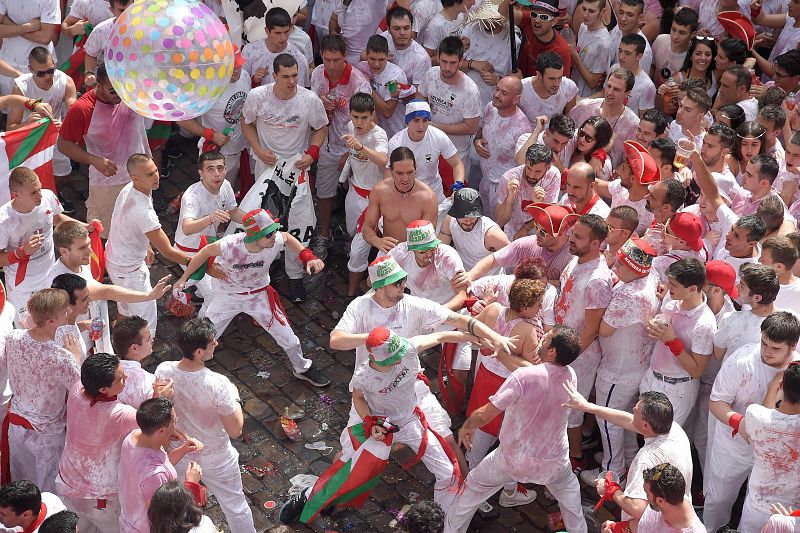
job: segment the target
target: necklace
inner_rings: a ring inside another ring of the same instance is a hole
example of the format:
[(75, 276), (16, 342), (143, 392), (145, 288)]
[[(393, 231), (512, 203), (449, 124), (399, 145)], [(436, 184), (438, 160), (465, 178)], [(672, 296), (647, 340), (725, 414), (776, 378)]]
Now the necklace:
[[(625, 106), (623, 105), (622, 109), (619, 114), (611, 125), (613, 131), (615, 128), (617, 123), (621, 117), (625, 110)], [(602, 105), (601, 103), (601, 114), (603, 109), (602, 109), (605, 104), (605, 102), (604, 101)], [(610, 124), (611, 121), (607, 119)]]
[(408, 194), (414, 189), (416, 183), (416, 179), (413, 183), (412, 181), (412, 186), (409, 190), (404, 192), (397, 188), (397, 187), (393, 179), (393, 185), (396, 191), (401, 194), (404, 198)]

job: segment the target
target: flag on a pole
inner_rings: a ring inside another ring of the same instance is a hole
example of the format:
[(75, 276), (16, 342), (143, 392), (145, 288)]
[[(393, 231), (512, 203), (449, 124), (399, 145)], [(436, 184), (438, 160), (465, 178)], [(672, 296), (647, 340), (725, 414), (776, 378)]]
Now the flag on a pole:
[(44, 118), (15, 130), (0, 132), (0, 206), (10, 200), (10, 193), (8, 189), (8, 180), (12, 169), (21, 166), (34, 170), (39, 177), (43, 188), (49, 189), (55, 192), (55, 186), (52, 160), (59, 131), (49, 118)]
[(315, 484), (301, 514), (300, 521), (306, 523), (312, 521), (320, 511), (331, 505), (342, 507), (348, 506), (360, 508), (368, 497), (370, 491), (380, 481), (380, 477), (387, 464), (392, 443), (392, 433), (386, 434), (384, 441), (378, 441), (366, 434), (365, 423), (360, 423), (346, 429), (353, 450), (343, 450), (343, 456), (331, 465), (319, 478)]

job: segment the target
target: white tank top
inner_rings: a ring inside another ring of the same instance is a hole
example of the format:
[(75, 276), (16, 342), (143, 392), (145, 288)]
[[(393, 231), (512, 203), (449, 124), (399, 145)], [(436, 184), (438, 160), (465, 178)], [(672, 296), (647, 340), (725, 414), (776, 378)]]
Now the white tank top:
[[(491, 253), (485, 246), (485, 235), (491, 228), (499, 225), (487, 217), (483, 215), (478, 221), (472, 230), (467, 232), (462, 229), (455, 218), (451, 216), (449, 229), (452, 237), (452, 245), (458, 252), (461, 257), (466, 270), (470, 270), (477, 262)], [(490, 271), (485, 275), (490, 275), (499, 273), (499, 267), (494, 271)]]
[[(16, 85), (23, 95), (27, 97), (36, 99), (41, 98), (43, 102), (48, 103), (51, 107), (53, 111), (53, 116), (58, 119), (63, 119), (65, 115), (64, 99), (67, 82), (67, 74), (57, 69), (55, 70), (52, 88), (46, 91), (39, 88), (35, 83), (33, 79), (33, 73), (28, 73), (18, 77), (14, 81)], [(31, 112), (26, 109), (23, 116), (23, 121), (26, 121)]]

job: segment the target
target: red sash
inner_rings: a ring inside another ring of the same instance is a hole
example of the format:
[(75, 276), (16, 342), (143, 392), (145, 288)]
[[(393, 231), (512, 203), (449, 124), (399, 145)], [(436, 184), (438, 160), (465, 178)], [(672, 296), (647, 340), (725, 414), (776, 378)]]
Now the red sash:
[[(272, 316), (267, 327), (268, 328), (272, 326), (274, 320), (277, 320), (282, 325), (288, 324), (288, 317), (283, 306), (279, 295), (276, 290), (269, 285), (256, 290), (241, 293), (237, 293), (241, 295), (248, 295), (257, 294), (263, 292), (267, 292), (267, 296)], [(285, 321), (280, 317), (281, 313)]]
[(600, 198), (599, 195), (595, 194), (586, 205), (582, 210), (578, 211), (575, 204), (570, 203), (570, 207), (576, 214), (583, 215), (588, 214)]
[[(439, 364), (439, 383), (440, 389), (447, 411), (452, 415), (460, 414), (462, 409), (466, 394), (464, 385), (455, 379), (452, 367), (457, 347), (457, 343), (443, 343)], [(447, 375), (448, 381), (446, 386), (444, 382), (444, 375)]]
[(422, 437), (418, 450), (417, 455), (411, 460), (402, 465), (406, 471), (421, 461), (422, 458), (425, 454), (428, 442), (428, 430), (436, 437), (453, 466), (453, 479), (451, 485), (455, 485), (455, 490), (459, 490), (463, 483), (463, 479), (457, 459), (452, 449), (445, 439), (432, 428), (428, 424), (424, 414), (420, 408), (416, 405), (414, 412), (418, 417), (423, 428)]
[[(467, 409), (467, 417), (484, 405), (489, 401), (489, 397), (497, 392), (506, 379), (488, 370), (484, 365), (480, 365), (476, 375), (472, 391)], [(503, 417), (502, 413), (479, 429), (496, 437), (498, 437)]]
[(22, 533), (31, 533), (36, 530), (37, 530), (47, 517), (47, 507), (45, 503), (41, 501), (40, 507), (40, 511), (38, 515), (36, 520), (28, 527), (23, 529)]
[(195, 253), (199, 251), (199, 248), (192, 248), (186, 247), (176, 242), (175, 247), (182, 251), (189, 253)]
[(30, 256), (24, 256), (17, 264), (17, 270), (15, 278), (15, 286), (19, 286), (23, 282), (26, 275), (28, 265), (30, 260)]
[(23, 417), (10, 411), (11, 403), (9, 402), (6, 415), (2, 427), (2, 434), (0, 437), (0, 458), (2, 462), (0, 466), (0, 485), (5, 485), (12, 481), (10, 470), (10, 449), (8, 437), (10, 424), (21, 426), (29, 430), (34, 430), (32, 424)]
[[(361, 197), (367, 199), (369, 197), (371, 190), (361, 188), (351, 183), (354, 191)], [(360, 233), (363, 227), (364, 222), (365, 218), (366, 209), (364, 209), (358, 218), (357, 223), (356, 232)]]

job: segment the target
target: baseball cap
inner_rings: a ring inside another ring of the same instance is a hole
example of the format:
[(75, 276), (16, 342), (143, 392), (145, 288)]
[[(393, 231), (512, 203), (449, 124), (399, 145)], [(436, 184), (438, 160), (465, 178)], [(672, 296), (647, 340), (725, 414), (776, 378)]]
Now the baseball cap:
[(559, 204), (538, 203), (534, 203), (527, 206), (525, 209), (532, 217), (535, 222), (548, 233), (554, 236), (558, 236), (573, 226), (578, 221), (579, 216), (568, 208)]
[(407, 225), (407, 247), (409, 251), (427, 251), (435, 248), (442, 242), (437, 238), (435, 230), (430, 221), (426, 220), (416, 220)]
[(630, 164), (634, 177), (640, 185), (646, 185), (660, 181), (660, 170), (655, 160), (646, 148), (638, 142), (629, 140), (624, 142), (624, 148), (628, 163)]
[(739, 296), (736, 284), (737, 273), (733, 266), (722, 260), (713, 260), (706, 263), (706, 278), (708, 283), (719, 286), (731, 298), (735, 300)]
[(372, 288), (377, 289), (396, 282), (408, 276), (407, 274), (391, 256), (379, 256), (368, 266), (368, 272)]
[(703, 248), (702, 235), (702, 223), (699, 217), (691, 213), (683, 212), (678, 212), (666, 223), (666, 229), (675, 236), (685, 241), (690, 248), (695, 251), (699, 251)]
[(252, 243), (267, 235), (280, 229), (281, 226), (278, 220), (273, 218), (269, 210), (257, 209), (249, 212), (242, 218), (242, 224), (246, 233), (244, 240), (245, 243)]
[(377, 365), (383, 367), (392, 366), (398, 363), (408, 351), (410, 347), (410, 343), (407, 339), (384, 327), (379, 327), (373, 329), (369, 334), (366, 341), (366, 345), (369, 359)]
[(454, 218), (470, 218), (483, 216), (482, 200), (480, 194), (477, 190), (470, 188), (463, 188), (452, 194), (453, 204), (447, 214)]
[(637, 237), (628, 239), (616, 253), (616, 257), (625, 265), (633, 271), (642, 274), (646, 274), (650, 272), (653, 258), (656, 254), (651, 245), (643, 239)]

